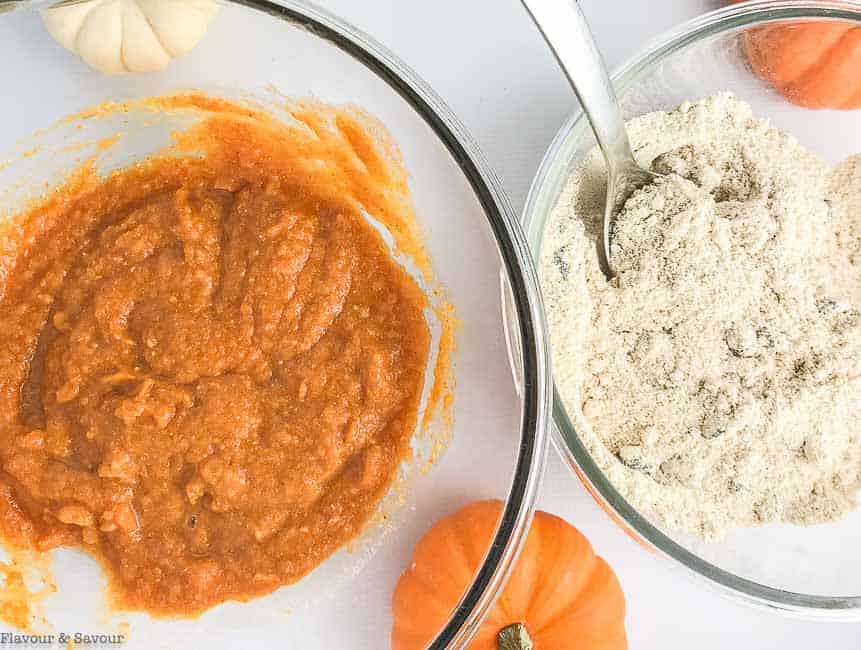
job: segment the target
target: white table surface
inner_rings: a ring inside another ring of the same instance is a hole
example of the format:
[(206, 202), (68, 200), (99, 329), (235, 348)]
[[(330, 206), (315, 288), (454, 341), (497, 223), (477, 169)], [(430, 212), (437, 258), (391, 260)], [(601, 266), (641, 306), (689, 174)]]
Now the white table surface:
[[(318, 0), (319, 4), (340, 15), (390, 47), (432, 85), (461, 118), (486, 153), (517, 209), (521, 209), (533, 175), (546, 147), (576, 101), (549, 53), (516, 0)], [(799, 620), (734, 602), (689, 577), (666, 560), (652, 557), (625, 536), (604, 514), (551, 450), (538, 508), (558, 514), (577, 526), (618, 572), (628, 601), (627, 627), (632, 649), (737, 650), (844, 650), (861, 648), (861, 624), (831, 623)], [(653, 37), (677, 23), (726, 3), (716, 0), (580, 0), (610, 67), (615, 67)]]

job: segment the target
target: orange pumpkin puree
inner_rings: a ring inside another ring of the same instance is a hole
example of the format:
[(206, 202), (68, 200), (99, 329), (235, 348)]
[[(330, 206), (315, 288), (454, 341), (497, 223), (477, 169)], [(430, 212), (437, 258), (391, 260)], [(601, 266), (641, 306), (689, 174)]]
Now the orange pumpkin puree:
[(0, 536), (15, 545), (43, 550), (65, 545), (83, 548), (102, 562), (119, 606), (166, 615), (191, 615), (229, 599), (249, 599), (298, 580), (362, 530), (410, 449), (426, 376), (431, 337), (425, 315), (428, 297), (392, 256), (378, 232), (362, 215), (363, 209), (390, 228), (399, 244), (414, 242), (408, 186), (395, 148), (381, 142), (370, 119), (355, 110), (301, 104), (291, 111), (300, 124), (288, 126), (262, 112), (198, 95), (161, 100), (198, 109), (206, 116), (198, 125), (178, 135), (172, 150), (104, 178), (86, 169), (49, 197), (9, 222), (0, 237)]

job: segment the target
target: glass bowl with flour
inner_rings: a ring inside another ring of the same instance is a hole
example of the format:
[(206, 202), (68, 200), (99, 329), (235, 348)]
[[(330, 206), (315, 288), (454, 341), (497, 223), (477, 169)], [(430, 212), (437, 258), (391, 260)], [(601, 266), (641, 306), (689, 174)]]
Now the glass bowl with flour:
[(606, 510), (638, 541), (671, 557), (718, 586), (749, 601), (813, 616), (861, 619), (861, 510), (857, 507), (861, 485), (861, 267), (861, 111), (813, 111), (793, 106), (750, 72), (741, 46), (745, 30), (777, 21), (838, 20), (861, 25), (859, 3), (782, 2), (735, 7), (709, 14), (665, 37), (623, 68), (615, 79), (638, 161), (667, 176), (635, 193), (616, 222), (611, 254), (619, 275), (608, 283), (598, 266), (596, 242), (606, 189), (604, 164), (585, 119), (578, 113), (563, 127), (546, 156), (526, 204), (526, 227), (539, 263), (553, 351), (557, 448)]

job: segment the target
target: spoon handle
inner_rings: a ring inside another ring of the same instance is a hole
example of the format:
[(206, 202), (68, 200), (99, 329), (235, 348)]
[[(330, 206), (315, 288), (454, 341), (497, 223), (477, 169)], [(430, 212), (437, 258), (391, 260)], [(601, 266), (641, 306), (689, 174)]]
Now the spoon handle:
[(583, 13), (576, 0), (520, 0), (543, 35), (573, 87), (578, 98), (591, 123), (599, 145), (612, 172), (633, 161), (630, 144), (614, 90), (605, 64)]

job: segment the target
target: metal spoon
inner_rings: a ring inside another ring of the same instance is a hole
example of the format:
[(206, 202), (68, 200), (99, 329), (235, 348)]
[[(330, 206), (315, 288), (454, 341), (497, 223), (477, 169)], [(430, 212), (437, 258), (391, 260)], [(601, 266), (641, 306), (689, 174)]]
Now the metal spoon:
[(639, 166), (634, 158), (619, 105), (605, 64), (583, 13), (575, 0), (521, 0), (550, 47), (573, 88), (590, 122), (608, 167), (608, 188), (602, 227), (602, 237), (598, 247), (600, 265), (608, 280), (615, 275), (610, 258), (610, 241), (614, 220), (626, 201), (635, 190), (653, 181), (658, 176)]

